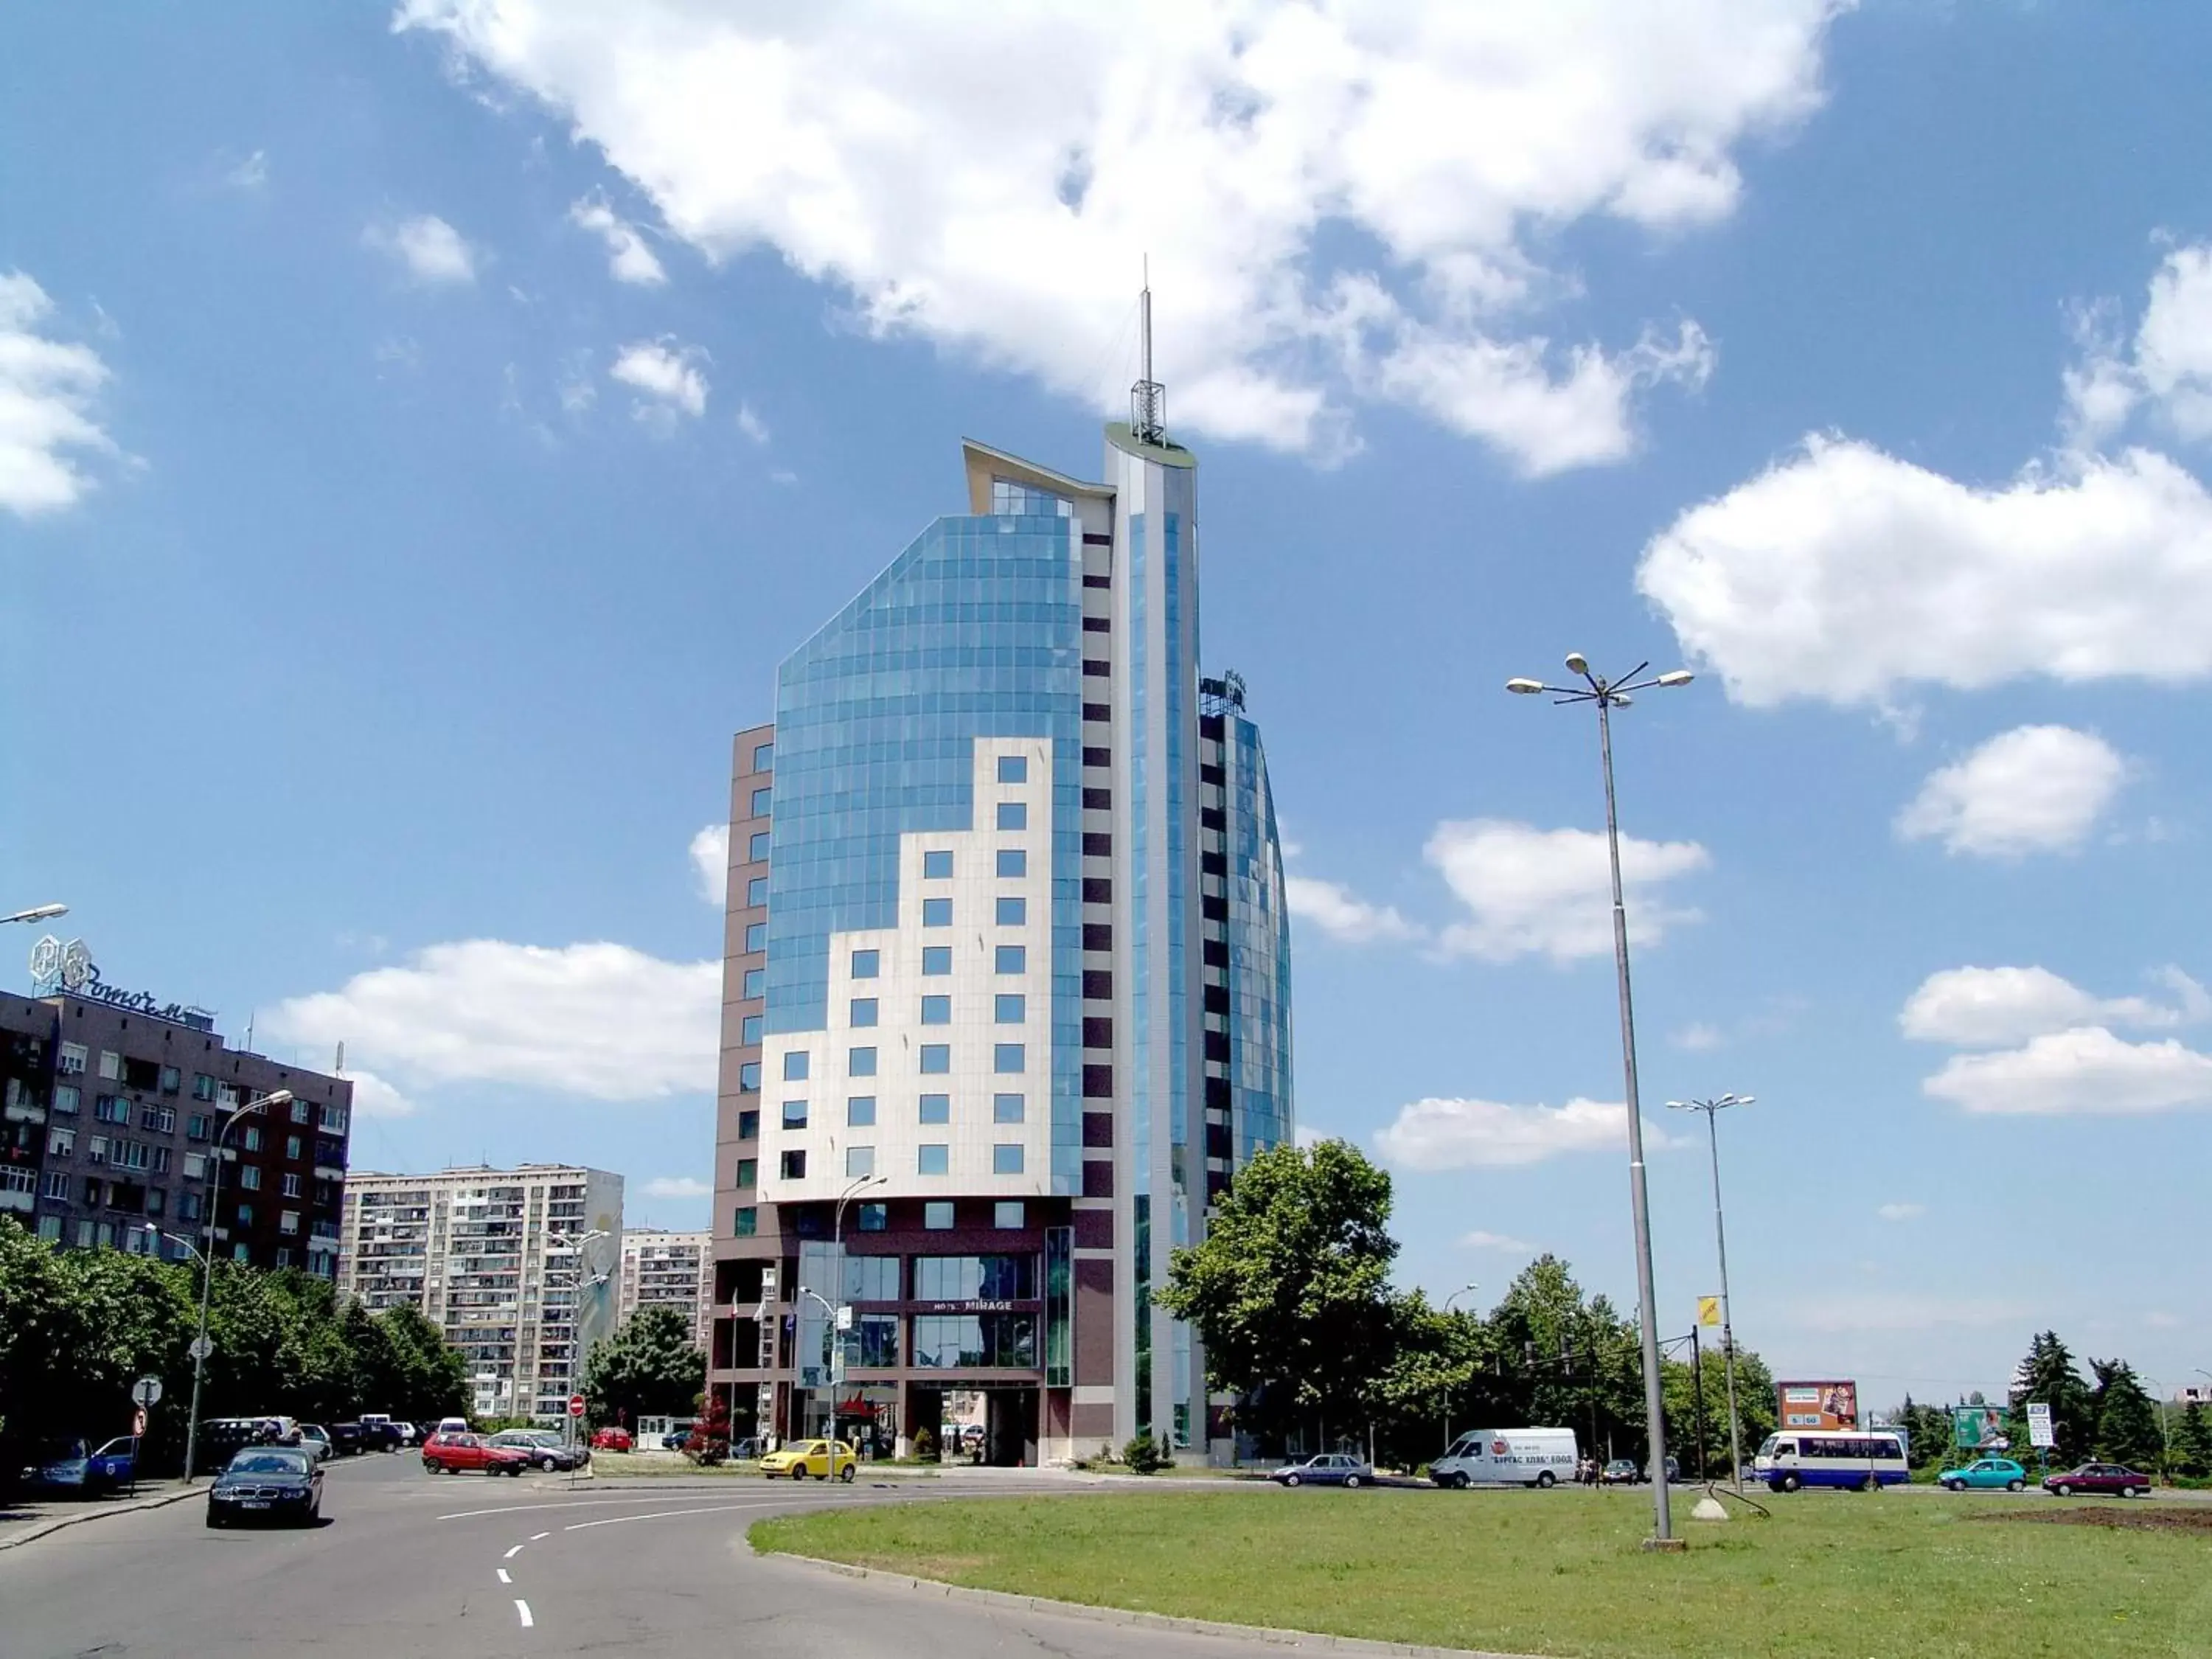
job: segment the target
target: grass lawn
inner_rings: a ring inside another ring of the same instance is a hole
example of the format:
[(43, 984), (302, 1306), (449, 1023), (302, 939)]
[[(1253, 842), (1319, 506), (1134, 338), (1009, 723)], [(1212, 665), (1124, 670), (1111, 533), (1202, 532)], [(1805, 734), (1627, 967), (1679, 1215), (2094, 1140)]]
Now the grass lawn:
[(963, 1585), (1199, 1618), (1438, 1645), (1597, 1659), (1906, 1659), (2212, 1656), (2212, 1532), (2179, 1534), (1989, 1519), (2022, 1507), (2016, 1499), (1811, 1492), (1773, 1500), (1774, 1520), (1694, 1524), (1680, 1502), (1677, 1526), (1692, 1542), (1687, 1555), (1651, 1556), (1638, 1547), (1650, 1524), (1648, 1492), (1285, 1492), (1231, 1488), (859, 1508), (764, 1520), (750, 1531), (755, 1547), (877, 1566)]

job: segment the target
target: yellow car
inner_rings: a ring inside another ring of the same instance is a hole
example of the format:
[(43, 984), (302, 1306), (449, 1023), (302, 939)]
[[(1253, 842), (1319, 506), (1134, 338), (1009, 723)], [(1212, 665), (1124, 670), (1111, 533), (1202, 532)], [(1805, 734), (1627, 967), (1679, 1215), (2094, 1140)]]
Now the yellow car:
[(826, 1482), (834, 1474), (838, 1480), (849, 1484), (856, 1478), (857, 1454), (849, 1443), (817, 1439), (793, 1443), (761, 1458), (761, 1472), (767, 1479), (787, 1475), (796, 1481), (810, 1475)]

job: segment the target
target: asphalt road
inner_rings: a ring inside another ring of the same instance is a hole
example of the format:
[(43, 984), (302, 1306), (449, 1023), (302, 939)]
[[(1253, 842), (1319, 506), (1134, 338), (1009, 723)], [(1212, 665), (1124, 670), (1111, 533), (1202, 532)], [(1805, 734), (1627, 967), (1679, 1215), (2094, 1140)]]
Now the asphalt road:
[[(1135, 1659), (1141, 1655), (1232, 1659), (1283, 1651), (1275, 1645), (1103, 1624), (955, 1601), (749, 1553), (743, 1535), (752, 1521), (781, 1510), (916, 1499), (916, 1489), (782, 1486), (735, 1479), (614, 1491), (536, 1474), (518, 1480), (430, 1475), (410, 1454), (347, 1459), (326, 1476), (324, 1526), (309, 1530), (206, 1529), (198, 1500), (70, 1528), (0, 1555), (0, 1651), (9, 1659), (480, 1659), (617, 1651), (641, 1659), (738, 1659), (754, 1655), (811, 1659), (972, 1659), (980, 1655), (1054, 1655), (1064, 1659)], [(968, 1483), (946, 1481), (945, 1497), (973, 1495)], [(1054, 1490), (1054, 1481), (1023, 1480), (1022, 1491)]]

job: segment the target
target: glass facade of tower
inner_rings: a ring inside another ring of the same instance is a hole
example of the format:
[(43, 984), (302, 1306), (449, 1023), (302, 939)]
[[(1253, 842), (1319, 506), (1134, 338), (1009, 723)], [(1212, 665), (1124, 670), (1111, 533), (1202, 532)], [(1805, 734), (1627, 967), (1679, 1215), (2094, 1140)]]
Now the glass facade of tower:
[(1223, 742), (1226, 775), (1225, 830), (1233, 1159), (1238, 1168), (1255, 1153), (1289, 1139), (1292, 1131), (1290, 922), (1272, 793), (1257, 727), (1237, 709), (1223, 710)]

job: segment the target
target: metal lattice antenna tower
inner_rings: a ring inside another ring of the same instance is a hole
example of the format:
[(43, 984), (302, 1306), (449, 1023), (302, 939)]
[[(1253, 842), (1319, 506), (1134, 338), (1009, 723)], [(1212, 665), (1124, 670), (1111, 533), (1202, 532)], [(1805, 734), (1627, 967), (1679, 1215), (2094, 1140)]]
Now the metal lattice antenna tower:
[(1157, 445), (1164, 441), (1164, 388), (1153, 376), (1152, 297), (1149, 283), (1149, 258), (1146, 257), (1140, 301), (1141, 377), (1131, 388), (1131, 423), (1133, 434), (1140, 441)]

